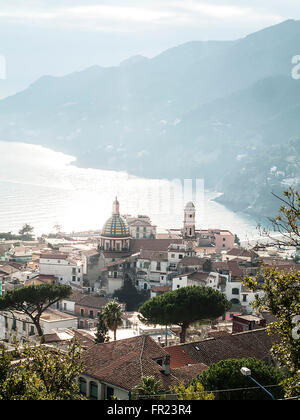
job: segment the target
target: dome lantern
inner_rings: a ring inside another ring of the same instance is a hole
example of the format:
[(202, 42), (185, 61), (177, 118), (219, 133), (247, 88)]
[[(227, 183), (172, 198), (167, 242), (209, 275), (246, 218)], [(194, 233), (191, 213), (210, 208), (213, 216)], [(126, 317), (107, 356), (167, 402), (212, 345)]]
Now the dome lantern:
[(119, 215), (120, 213), (119, 209), (120, 207), (119, 202), (117, 198), (117, 197), (116, 195), (115, 201), (113, 203), (113, 210), (112, 214), (115, 215)]

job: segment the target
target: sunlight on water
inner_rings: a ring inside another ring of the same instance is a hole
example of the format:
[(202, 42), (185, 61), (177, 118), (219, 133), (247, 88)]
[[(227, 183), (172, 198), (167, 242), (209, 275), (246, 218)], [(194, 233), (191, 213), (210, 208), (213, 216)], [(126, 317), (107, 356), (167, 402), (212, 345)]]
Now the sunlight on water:
[(99, 230), (111, 213), (112, 202), (117, 194), (121, 207), (121, 214), (148, 214), (161, 232), (168, 228), (181, 228), (183, 220), (183, 209), (186, 202), (192, 200), (197, 204), (197, 228), (216, 228), (229, 229), (244, 239), (257, 237), (256, 221), (244, 215), (238, 215), (211, 200), (217, 194), (204, 192), (203, 183), (199, 180), (199, 186), (193, 196), (191, 189), (183, 188), (183, 182), (179, 181), (175, 184), (167, 180), (145, 179), (131, 176), (124, 172), (120, 172), (78, 168), (74, 164), (76, 158), (38, 146), (19, 143), (0, 142), (1, 165), (0, 170), (0, 231), (10, 231), (17, 232), (25, 222), (34, 225), (36, 234), (49, 233), (55, 224), (60, 224), (66, 232), (94, 229)]

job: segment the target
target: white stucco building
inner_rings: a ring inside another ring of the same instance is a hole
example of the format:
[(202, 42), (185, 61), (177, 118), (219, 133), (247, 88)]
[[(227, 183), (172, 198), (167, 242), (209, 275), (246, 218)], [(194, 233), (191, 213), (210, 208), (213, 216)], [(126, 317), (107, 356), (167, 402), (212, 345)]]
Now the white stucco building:
[[(37, 330), (32, 321), (26, 314), (18, 311), (3, 311), (0, 316), (0, 330), (4, 331), (4, 335), (3, 339), (10, 341), (15, 337), (20, 343), (24, 342), (37, 334)], [(47, 309), (42, 315), (40, 319), (40, 324), (44, 334), (51, 334), (66, 329), (78, 329), (78, 321), (77, 317), (69, 314), (63, 313), (59, 311), (51, 309)]]
[(73, 285), (82, 286), (83, 278), (83, 262), (78, 259), (71, 258), (66, 254), (60, 254), (50, 253), (48, 254), (41, 254), (40, 259), (40, 274), (47, 275), (53, 275), (58, 278), (59, 283), (69, 285)]

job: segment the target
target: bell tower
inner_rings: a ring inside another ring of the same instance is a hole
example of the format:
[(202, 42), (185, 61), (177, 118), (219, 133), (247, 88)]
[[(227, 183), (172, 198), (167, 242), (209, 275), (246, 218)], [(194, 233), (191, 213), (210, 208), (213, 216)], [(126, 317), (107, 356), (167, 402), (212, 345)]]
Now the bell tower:
[(196, 210), (194, 205), (191, 201), (185, 206), (184, 213), (184, 219), (183, 234), (183, 238), (186, 239), (193, 239), (196, 237), (195, 224), (195, 218)]

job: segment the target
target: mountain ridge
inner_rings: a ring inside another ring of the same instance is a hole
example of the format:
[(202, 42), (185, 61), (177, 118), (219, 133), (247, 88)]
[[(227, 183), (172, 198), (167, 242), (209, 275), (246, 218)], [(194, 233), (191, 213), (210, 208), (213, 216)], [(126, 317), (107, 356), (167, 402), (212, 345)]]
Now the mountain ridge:
[[(298, 159), (298, 144), (300, 136), (300, 125), (297, 117), (300, 105), (300, 83), (291, 78), (291, 57), (296, 54), (300, 37), (300, 21), (289, 20), (235, 41), (192, 41), (170, 49), (152, 58), (132, 57), (115, 67), (94, 66), (62, 77), (44, 76), (22, 92), (0, 101), (0, 139), (8, 141), (21, 141), (41, 145), (76, 156), (78, 165), (104, 169), (125, 170), (131, 174), (147, 177), (188, 178), (203, 177), (208, 187), (224, 192), (219, 201), (236, 210), (265, 215), (273, 210), (273, 205), (262, 205), (267, 189), (280, 190), (286, 179), (298, 179), (298, 173), (294, 166), (286, 161), (290, 153), (295, 152)], [(284, 175), (275, 177), (270, 183), (270, 168), (277, 166)], [(240, 187), (231, 180), (235, 179), (245, 183)], [(273, 148), (274, 159), (269, 156), (269, 148)], [(249, 175), (243, 178), (242, 169)], [(265, 163), (260, 157), (266, 153)], [(255, 182), (249, 181), (250, 173)], [(257, 172), (258, 176), (253, 176), (253, 170)], [(292, 142), (292, 146), (284, 147)]]

